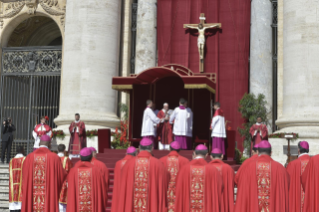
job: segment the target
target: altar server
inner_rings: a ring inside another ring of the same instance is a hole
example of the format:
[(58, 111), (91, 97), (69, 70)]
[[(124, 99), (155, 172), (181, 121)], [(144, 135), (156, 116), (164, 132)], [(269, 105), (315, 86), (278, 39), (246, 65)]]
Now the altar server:
[(188, 147), (187, 142), (187, 138), (189, 131), (188, 124), (188, 120), (189, 120), (191, 115), (185, 107), (186, 101), (185, 99), (181, 98), (179, 102), (179, 107), (176, 108), (170, 117), (170, 122), (172, 125), (174, 121), (173, 133), (175, 137), (175, 141), (179, 142), (181, 149), (187, 149)]
[(49, 121), (49, 117), (47, 116), (42, 116), (40, 119), (41, 124), (36, 125), (32, 133), (35, 140), (34, 145), (34, 149), (32, 150), (35, 150), (39, 148), (39, 145), (41, 136), (46, 135), (50, 136), (52, 139), (52, 130), (50, 126), (46, 124), (46, 121)]
[(43, 135), (40, 139), (39, 148), (32, 153), (27, 156), (24, 162), (22, 173), (22, 180), (23, 184), (22, 189), (22, 212), (38, 211), (51, 212), (59, 212), (59, 197), (60, 193), (64, 180), (66, 176), (66, 173), (62, 166), (60, 158), (58, 157), (56, 153), (51, 152), (49, 148), (51, 144), (51, 137), (47, 135)]
[(160, 212), (167, 211), (167, 191), (169, 175), (161, 161), (152, 156), (153, 146), (153, 142), (147, 138), (143, 138), (140, 144), (140, 153), (126, 163), (122, 170), (121, 177), (121, 186), (120, 197), (118, 204), (118, 212), (138, 211), (151, 212)]
[(252, 140), (252, 142), (251, 146), (253, 146), (260, 143), (263, 140), (268, 140), (268, 130), (266, 125), (262, 123), (262, 118), (258, 116), (256, 124), (252, 125), (250, 129), (250, 133)]
[(175, 208), (175, 212), (198, 211), (221, 211), (222, 191), (222, 179), (220, 174), (218, 170), (213, 166), (207, 166), (206, 158), (208, 154), (208, 150), (206, 146), (199, 144), (196, 148), (193, 154), (193, 160), (187, 164), (182, 167), (178, 174), (177, 178)]
[(224, 156), (225, 154), (225, 142), (226, 134), (224, 113), (223, 112), (220, 108), (220, 103), (215, 101), (214, 106), (215, 111), (211, 124), (212, 135), (211, 133), (212, 141), (212, 149), (217, 148), (221, 150)]
[(144, 111), (143, 116), (142, 129), (141, 136), (144, 137), (145, 137), (153, 141), (154, 144), (156, 133), (156, 128), (160, 121), (162, 120), (157, 117), (152, 109), (153, 104), (152, 100), (147, 100), (146, 103), (147, 106), (145, 110)]

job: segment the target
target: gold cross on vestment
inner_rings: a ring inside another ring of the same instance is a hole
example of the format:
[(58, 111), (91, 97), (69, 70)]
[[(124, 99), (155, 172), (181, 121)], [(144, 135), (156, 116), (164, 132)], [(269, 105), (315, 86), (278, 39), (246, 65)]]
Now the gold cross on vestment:
[(197, 43), (198, 47), (199, 54), (200, 60), (200, 71), (201, 73), (204, 72), (204, 56), (205, 38), (205, 30), (208, 29), (217, 28), (221, 28), (221, 23), (205, 23), (206, 18), (204, 13), (201, 13), (199, 19), (200, 19), (200, 23), (198, 24), (184, 24), (184, 28), (187, 28), (194, 29), (198, 30), (199, 34)]

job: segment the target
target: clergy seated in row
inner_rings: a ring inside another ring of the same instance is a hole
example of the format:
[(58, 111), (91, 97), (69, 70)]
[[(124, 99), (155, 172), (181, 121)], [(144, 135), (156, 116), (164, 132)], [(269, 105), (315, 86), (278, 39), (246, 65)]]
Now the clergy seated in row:
[(266, 125), (262, 123), (262, 118), (258, 116), (256, 124), (252, 125), (250, 129), (250, 133), (252, 140), (252, 145), (250, 146), (253, 146), (260, 143), (263, 140), (268, 140), (268, 130)]
[(182, 98), (181, 98), (179, 102), (179, 107), (176, 107), (173, 112), (169, 119), (170, 124), (174, 124), (173, 129), (173, 133), (175, 137), (175, 141), (179, 142), (181, 149), (187, 149), (191, 142), (190, 141), (191, 137), (189, 137), (189, 128), (188, 126), (190, 122), (189, 121), (192, 117), (191, 118), (191, 113), (186, 108), (186, 100)]
[(231, 166), (223, 162), (223, 155), (221, 150), (217, 148), (214, 148), (216, 149), (212, 149), (211, 156), (212, 161), (208, 164), (217, 168), (222, 178), (223, 183), (223, 187), (222, 206), (222, 210), (220, 211), (229, 212), (233, 212), (234, 208), (234, 179), (235, 175), (234, 171), (231, 167)]
[(66, 176), (66, 171), (63, 169), (61, 161), (57, 154), (50, 151), (51, 141), (51, 137), (47, 135), (43, 135), (40, 139), (39, 148), (34, 151), (35, 152), (29, 154), (26, 158), (23, 165), (22, 176), (23, 187), (22, 188), (22, 212), (39, 211), (51, 212), (55, 212), (59, 211), (59, 198), (61, 189)]
[(80, 152), (80, 157), (81, 161), (77, 162), (74, 166), (70, 171), (67, 178), (68, 182), (68, 193), (67, 212), (103, 212), (106, 210), (107, 200), (107, 188), (105, 182), (104, 175), (101, 171), (100, 168), (90, 163), (93, 157), (92, 151), (88, 148), (83, 148)]
[(309, 146), (308, 142), (304, 141), (302, 141), (298, 143), (298, 159), (297, 159), (293, 161), (288, 164), (287, 169), (288, 172), (290, 177), (289, 198), (289, 211), (292, 212), (299, 212), (303, 210), (304, 200), (304, 191), (301, 185), (301, 176), (305, 169), (310, 159), (310, 157), (308, 154), (309, 150)]
[[(59, 144), (58, 147), (58, 155), (60, 158), (62, 165), (63, 169), (67, 172), (67, 175), (71, 169), (73, 165), (69, 157), (65, 156), (65, 152), (66, 146), (63, 144)], [(59, 203), (59, 212), (66, 212), (67, 200), (67, 194), (68, 186), (67, 179), (66, 179), (63, 184), (60, 194)]]
[(176, 191), (175, 212), (198, 211), (222, 211), (222, 194), (223, 184), (221, 175), (217, 169), (217, 168), (211, 165), (207, 165), (206, 158), (208, 154), (208, 150), (206, 146), (202, 145), (198, 145), (195, 150), (193, 154), (193, 160), (187, 164), (182, 167), (178, 174), (177, 179)]
[[(97, 167), (99, 168), (99, 169), (102, 173), (105, 180), (105, 184), (107, 189), (109, 185), (109, 171), (105, 164), (97, 159), (96, 160), (97, 154), (97, 150), (93, 147), (89, 147), (89, 148), (92, 152), (93, 158), (92, 156), (91, 164), (92, 164)], [(107, 190), (106, 193), (107, 195)]]
[(175, 208), (176, 187), (176, 183), (177, 176), (180, 170), (185, 164), (189, 163), (189, 160), (178, 153), (181, 149), (181, 148), (180, 144), (176, 141), (175, 141), (170, 144), (170, 153), (166, 156), (165, 156), (159, 159), (164, 165), (166, 169), (169, 173), (170, 174), (170, 178), (168, 186), (167, 196), (168, 206), (168, 212), (172, 211), (173, 212)]
[(153, 148), (153, 141), (147, 138), (143, 138), (140, 143), (140, 152), (137, 156), (126, 162), (125, 166), (122, 168), (121, 179), (121, 187), (119, 196), (121, 196), (118, 202), (118, 212), (138, 211), (153, 212), (160, 212), (167, 211), (167, 193), (169, 174), (160, 160), (157, 159), (152, 156)]
[(146, 108), (144, 111), (143, 115), (142, 130), (141, 135), (143, 138), (147, 138), (151, 140), (154, 143), (156, 139), (155, 138), (157, 132), (157, 125), (164, 119), (159, 119), (156, 115), (152, 108), (153, 107), (153, 103), (152, 100), (147, 100), (146, 103)]
[(21, 146), (17, 146), (16, 150), (17, 154), (10, 162), (9, 165), (9, 177), (10, 175), (9, 182), (9, 210), (12, 212), (20, 212), (21, 210), (21, 204), (22, 192), (21, 194), (22, 188), (21, 190), (22, 184), (22, 167), (25, 159), (24, 154), (24, 148)]
[(112, 199), (112, 206), (111, 211), (113, 212), (117, 212), (118, 210), (118, 202), (120, 198), (123, 198), (120, 195), (121, 177), (121, 172), (123, 167), (126, 163), (137, 155), (137, 151), (135, 147), (131, 146), (127, 148), (126, 155), (123, 159), (122, 159), (116, 162), (115, 168), (114, 171), (114, 181)]
[(235, 212), (262, 212), (266, 211), (273, 212), (288, 212), (288, 205), (289, 175), (286, 170), (282, 165), (271, 158), (271, 144), (267, 141), (262, 141), (258, 146), (259, 157), (254, 160), (247, 162), (238, 181), (237, 198), (235, 208)]

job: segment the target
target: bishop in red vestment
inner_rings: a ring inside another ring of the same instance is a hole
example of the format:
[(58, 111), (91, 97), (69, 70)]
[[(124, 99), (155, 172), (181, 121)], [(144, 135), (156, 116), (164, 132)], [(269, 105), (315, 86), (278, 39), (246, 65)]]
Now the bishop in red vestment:
[(157, 131), (158, 139), (164, 147), (172, 142), (173, 140), (172, 126), (169, 122), (169, 117), (171, 112), (173, 111), (169, 110), (169, 106), (168, 103), (164, 103), (163, 108), (163, 109), (158, 112), (157, 117), (162, 120), (158, 126)]
[(92, 158), (92, 151), (87, 148), (83, 148), (80, 152), (81, 161), (77, 162), (74, 166), (69, 173), (67, 178), (68, 182), (68, 197), (67, 212), (105, 212), (107, 203), (107, 197), (104, 195), (107, 195), (107, 189), (102, 172), (99, 169), (99, 168), (91, 164), (90, 162)]
[(152, 156), (153, 146), (153, 141), (147, 138), (143, 138), (140, 143), (140, 153), (134, 158), (128, 161), (122, 170), (121, 177), (121, 188), (119, 196), (121, 196), (118, 203), (118, 212), (140, 211), (147, 212), (163, 212), (167, 211), (167, 191), (169, 175), (162, 162)]
[(289, 211), (292, 212), (302, 212), (303, 207), (304, 203), (304, 196), (305, 194), (301, 184), (301, 176), (305, 169), (310, 159), (310, 157), (308, 154), (309, 150), (309, 146), (308, 142), (304, 141), (302, 141), (298, 143), (298, 159), (295, 160), (289, 163), (287, 167), (287, 171), (289, 174), (290, 178), (289, 199)]
[(92, 164), (97, 167), (99, 168), (103, 175), (105, 180), (106, 186), (108, 189), (109, 181), (109, 171), (105, 164), (102, 162), (96, 159), (97, 155), (97, 152), (95, 148), (93, 147), (89, 147), (89, 148), (92, 152), (93, 158), (92, 156), (91, 164)]
[(86, 133), (85, 126), (84, 122), (80, 120), (80, 116), (77, 112), (77, 114), (75, 114), (75, 121), (70, 124), (69, 128), (70, 136), (71, 134), (69, 145), (69, 154), (74, 155), (79, 155), (80, 150), (85, 147), (86, 147)]
[(127, 149), (126, 156), (121, 160), (117, 161), (115, 166), (114, 173), (114, 183), (113, 188), (112, 203), (112, 207), (111, 211), (113, 212), (117, 212), (118, 210), (118, 202), (121, 197), (119, 194), (120, 194), (120, 187), (122, 183), (120, 179), (121, 179), (121, 172), (123, 167), (127, 162), (128, 161), (136, 156), (137, 152), (136, 148), (132, 146)]
[(170, 212), (174, 212), (175, 210), (176, 187), (176, 179), (179, 171), (185, 164), (189, 163), (189, 160), (178, 153), (181, 149), (181, 147), (179, 143), (175, 141), (170, 144), (170, 153), (166, 156), (160, 158), (160, 160), (168, 171), (170, 175), (170, 177), (167, 194), (168, 207), (168, 211)]
[(206, 146), (202, 145), (198, 145), (195, 150), (193, 156), (193, 160), (187, 164), (182, 167), (178, 174), (177, 178), (175, 208), (175, 212), (191, 212), (204, 211), (211, 212), (209, 211), (217, 212), (221, 211), (222, 207), (221, 203), (222, 199), (222, 193), (223, 185), (220, 173), (215, 167), (210, 165), (208, 166), (205, 158), (208, 154), (208, 150)]
[(214, 148), (216, 149), (212, 149), (211, 156), (212, 161), (208, 164), (217, 168), (222, 178), (224, 187), (223, 191), (222, 202), (223, 207), (222, 207), (224, 212), (233, 212), (234, 208), (234, 180), (235, 176), (234, 171), (230, 166), (222, 161), (223, 159), (223, 155), (221, 150), (217, 148)]
[[(73, 165), (70, 159), (68, 159), (70, 158), (65, 156), (65, 152), (66, 146), (63, 144), (59, 144), (58, 147), (58, 155), (60, 158), (63, 168), (67, 173), (68, 174)], [(64, 212), (66, 211), (67, 199), (67, 194), (68, 186), (67, 179), (66, 179), (63, 184), (62, 189), (60, 194), (59, 203), (59, 208), (60, 212)]]
[(60, 193), (64, 180), (66, 176), (66, 173), (62, 166), (60, 158), (56, 154), (51, 152), (49, 148), (51, 144), (51, 139), (48, 135), (43, 135), (40, 139), (40, 148), (29, 154), (25, 159), (22, 171), (22, 180), (23, 184), (22, 191), (23, 194), (22, 199), (22, 212), (40, 211), (43, 212), (59, 212), (59, 197)]
[(268, 130), (266, 125), (264, 124), (262, 124), (262, 120), (261, 117), (258, 117), (257, 119), (257, 123), (252, 126), (251, 126), (250, 130), (250, 134), (252, 139), (252, 145), (250, 146), (253, 146), (260, 143), (263, 140), (268, 140)]
[(9, 177), (10, 175), (9, 182), (9, 210), (12, 211), (21, 211), (22, 191), (22, 169), (25, 158), (23, 154), (24, 154), (24, 150), (22, 146), (18, 146), (16, 152), (17, 150), (17, 155), (10, 161), (9, 166)]
[(289, 212), (288, 207), (289, 176), (285, 168), (279, 163), (271, 159), (271, 144), (267, 141), (262, 141), (259, 145), (258, 151), (260, 156), (253, 161), (249, 161), (239, 180), (236, 203), (235, 208), (235, 212)]

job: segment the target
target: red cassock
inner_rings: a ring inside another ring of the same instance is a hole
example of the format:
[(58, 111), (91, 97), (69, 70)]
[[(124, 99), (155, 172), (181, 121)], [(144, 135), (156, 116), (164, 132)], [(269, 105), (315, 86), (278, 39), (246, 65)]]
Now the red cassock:
[(288, 200), (289, 180), (289, 176), (285, 168), (279, 163), (273, 160), (270, 156), (266, 155), (261, 155), (255, 160), (249, 161), (238, 180), (239, 186), (237, 192), (237, 196), (235, 208), (235, 212), (259, 212), (263, 211), (276, 212), (288, 212)]
[[(259, 125), (255, 124), (250, 128), (250, 134), (252, 138), (252, 145), (250, 146), (253, 146), (260, 143), (263, 140), (268, 140), (268, 130), (266, 125), (262, 124)], [(256, 130), (260, 130), (261, 131), (256, 133), (256, 136), (255, 133)], [(260, 136), (260, 132), (261, 132), (261, 135), (263, 136)]]
[(66, 177), (66, 173), (62, 166), (60, 158), (56, 154), (51, 152), (48, 148), (41, 147), (28, 155), (25, 159), (22, 172), (23, 184), (22, 190), (23, 195), (22, 200), (22, 212), (38, 211), (45, 212), (59, 212), (59, 207), (58, 205), (60, 192), (65, 178)]
[(169, 178), (169, 174), (166, 170), (163, 164), (157, 159), (152, 156), (149, 152), (145, 151), (141, 151), (137, 156), (128, 161), (122, 170), (121, 177), (121, 186), (120, 195), (121, 197), (118, 202), (118, 212), (140, 211), (143, 212), (163, 212), (167, 211), (167, 190)]
[(311, 157), (309, 161), (301, 178), (302, 186), (305, 192), (305, 196), (304, 203), (303, 212), (318, 212), (319, 210), (319, 177), (318, 179), (319, 173), (318, 165), (319, 163), (319, 155), (318, 155)]
[[(51, 127), (48, 125), (44, 123), (45, 124), (39, 124), (35, 126), (34, 131), (37, 135), (38, 137), (42, 137), (40, 136), (45, 135), (51, 131), (52, 131)], [(42, 126), (42, 130), (40, 129)], [(52, 138), (52, 133), (51, 136)]]
[(247, 159), (242, 163), (235, 176), (235, 177), (234, 181), (237, 186), (238, 189), (238, 182), (239, 178), (243, 179), (242, 178), (241, 176), (245, 169), (251, 160), (252, 161), (253, 161), (258, 158), (258, 155), (256, 154)]
[(301, 181), (301, 176), (305, 169), (311, 157), (307, 154), (301, 156), (297, 159), (289, 163), (287, 167), (287, 173), (288, 171), (290, 177), (289, 198), (289, 212), (301, 212), (303, 207), (304, 199), (304, 192), (302, 188)]
[(111, 211), (113, 212), (117, 212), (118, 210), (118, 202), (121, 197), (120, 194), (120, 187), (122, 183), (120, 179), (121, 179), (121, 173), (123, 166), (131, 159), (135, 157), (131, 155), (127, 155), (121, 160), (117, 161), (115, 166), (114, 173), (114, 182), (113, 186), (112, 203), (112, 207)]
[(222, 203), (223, 207), (222, 207), (224, 212), (233, 212), (234, 208), (234, 180), (235, 176), (234, 171), (230, 166), (222, 161), (217, 159), (218, 160), (213, 160), (208, 164), (217, 168), (222, 178), (223, 184), (224, 185), (223, 192), (223, 196)]
[(204, 159), (195, 159), (190, 162), (182, 167), (177, 176), (175, 212), (185, 212), (210, 211), (217, 212), (221, 211), (222, 204), (222, 193), (223, 185), (220, 173), (215, 167), (208, 165)]
[[(168, 122), (170, 121), (164, 121), (164, 122), (159, 124), (157, 130), (158, 140), (160, 140), (162, 144), (170, 144), (173, 140), (172, 125)], [(167, 116), (166, 115), (163, 110), (160, 110), (157, 115), (157, 116), (159, 119), (163, 119)]]
[(170, 177), (167, 194), (168, 210), (170, 212), (174, 212), (175, 207), (176, 189), (176, 179), (179, 171), (185, 164), (190, 163), (188, 159), (184, 157), (179, 155), (176, 151), (171, 151), (168, 155), (161, 158), (160, 159), (160, 160), (168, 171), (170, 175)]
[[(70, 134), (71, 134), (69, 146), (69, 154), (80, 154), (80, 150), (85, 147), (86, 147), (86, 133), (85, 126), (84, 122), (80, 121), (78, 123), (72, 122), (69, 127)], [(77, 130), (73, 128), (76, 126), (78, 127), (78, 133)]]
[[(59, 203), (66, 204), (67, 204), (67, 192), (68, 188), (67, 183), (67, 179), (66, 179), (63, 184), (60, 195), (59, 202)], [(60, 157), (60, 158), (62, 165), (63, 168), (68, 174), (73, 165), (70, 159), (68, 158), (70, 157), (63, 156), (65, 157)]]
[(105, 212), (106, 207), (107, 203), (107, 198), (105, 195), (105, 189), (107, 192), (107, 187), (105, 187), (105, 183), (103, 175), (99, 168), (93, 165), (89, 162), (78, 161), (69, 173), (67, 178), (68, 182), (68, 195), (67, 212)]
[(22, 194), (21, 190), (22, 186), (22, 169), (25, 158), (26, 157), (21, 157), (19, 158), (14, 158), (10, 161), (9, 168), (9, 173), (10, 177), (9, 184), (9, 203), (16, 202), (21, 202), (22, 198)]

